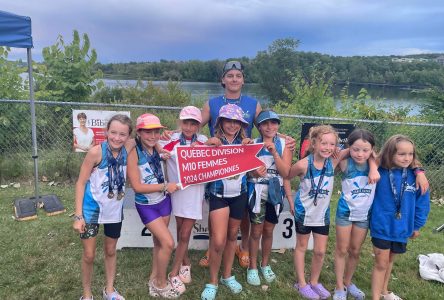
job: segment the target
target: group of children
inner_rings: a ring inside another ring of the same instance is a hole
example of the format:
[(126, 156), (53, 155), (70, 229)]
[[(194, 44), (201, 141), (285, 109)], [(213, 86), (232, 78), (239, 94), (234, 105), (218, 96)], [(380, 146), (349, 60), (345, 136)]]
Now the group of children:
[[(335, 168), (342, 172), (342, 191), (336, 214), (336, 239), (335, 262), (336, 286), (332, 299), (347, 299), (347, 293), (356, 299), (363, 299), (366, 295), (351, 281), (358, 262), (360, 250), (370, 227), (375, 259), (371, 282), (373, 299), (395, 300), (400, 298), (387, 289), (395, 255), (405, 252), (408, 239), (417, 237), (426, 220), (430, 208), (429, 203), (428, 183), (417, 159), (413, 141), (402, 135), (395, 135), (387, 140), (378, 156), (374, 155), (375, 139), (368, 130), (356, 129), (348, 137), (348, 149), (337, 152), (338, 134), (329, 124), (316, 126), (310, 129), (310, 155), (291, 165), (292, 151), (278, 132), (281, 120), (275, 112), (266, 109), (257, 115), (256, 123), (260, 136), (252, 141), (244, 134), (248, 123), (244, 118), (242, 109), (234, 104), (226, 104), (220, 110), (214, 128), (214, 136), (208, 139), (199, 132), (202, 119), (201, 110), (192, 106), (183, 107), (179, 115), (179, 128), (166, 142), (160, 139), (161, 129), (165, 128), (157, 117), (151, 114), (144, 114), (137, 118), (135, 140), (131, 139), (132, 123), (125, 115), (116, 115), (108, 121), (106, 142), (95, 146), (88, 152), (82, 165), (76, 186), (74, 228), (79, 232), (83, 245), (82, 268), (83, 300), (92, 299), (91, 283), (99, 223), (104, 225), (105, 240), (104, 244), (106, 283), (103, 293), (103, 299), (124, 299), (114, 287), (116, 268), (116, 245), (122, 225), (122, 205), (127, 175), (135, 194), (136, 207), (142, 222), (153, 236), (152, 268), (149, 278), (149, 295), (153, 297), (176, 298), (185, 292), (187, 283), (191, 282), (191, 264), (188, 254), (188, 245), (194, 222), (201, 219), (205, 189), (208, 193), (210, 238), (209, 249), (209, 280), (201, 295), (201, 299), (215, 299), (220, 283), (236, 294), (242, 292), (242, 286), (232, 273), (232, 268), (240, 223), (245, 211), (249, 212), (251, 227), (249, 245), (249, 264), (246, 276), (248, 285), (261, 285), (261, 275), (267, 283), (274, 282), (276, 276), (269, 264), (274, 228), (282, 211), (284, 194), (287, 199), (295, 219), (297, 237), (294, 258), (296, 281), (294, 287), (304, 299), (327, 299), (332, 295), (319, 281), (327, 246), (330, 223), (330, 206)], [(263, 148), (257, 155), (264, 165), (253, 171), (222, 179), (181, 189), (179, 184), (175, 155), (177, 146), (214, 146), (247, 144), (263, 142)], [(313, 256), (309, 281), (305, 277), (305, 254), (311, 232), (314, 240)], [(168, 225), (171, 213), (175, 216), (177, 227), (177, 245), (171, 271), (167, 272), (169, 262), (175, 247)], [(300, 184), (293, 202), (290, 181), (298, 175)], [(261, 262), (258, 267), (259, 244), (261, 244)], [(162, 167), (162, 160), (166, 161), (166, 173)], [(419, 178), (420, 189), (415, 185)]]

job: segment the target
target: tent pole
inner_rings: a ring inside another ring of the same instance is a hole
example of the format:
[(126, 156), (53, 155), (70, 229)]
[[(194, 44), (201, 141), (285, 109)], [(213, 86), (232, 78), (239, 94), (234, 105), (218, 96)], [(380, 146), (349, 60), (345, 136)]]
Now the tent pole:
[(39, 202), (38, 175), (38, 153), (37, 149), (36, 126), (36, 119), (35, 112), (34, 93), (33, 83), (32, 66), (32, 61), (31, 48), (27, 48), (28, 72), (29, 87), (30, 101), (31, 114), (32, 136), (32, 157), (34, 161), (34, 192), (37, 203)]

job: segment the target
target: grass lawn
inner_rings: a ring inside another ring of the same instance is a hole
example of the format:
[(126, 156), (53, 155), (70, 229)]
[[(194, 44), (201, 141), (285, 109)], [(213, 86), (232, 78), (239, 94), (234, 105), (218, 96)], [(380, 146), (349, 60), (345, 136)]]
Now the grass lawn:
[[(41, 194), (57, 194), (67, 209), (67, 213), (55, 216), (47, 217), (43, 210), (39, 210), (38, 219), (30, 221), (18, 222), (13, 219), (13, 202), (15, 198), (32, 195), (32, 187), (26, 186), (18, 189), (10, 187), (0, 191), (0, 297), (10, 299), (78, 299), (81, 294), (80, 260), (82, 249), (79, 237), (71, 228), (72, 222), (68, 215), (73, 212), (74, 186), (64, 186), (50, 187), (41, 185)], [(417, 255), (444, 251), (444, 233), (433, 234), (432, 229), (444, 222), (444, 209), (433, 204), (428, 224), (422, 229), (420, 238), (409, 242), (407, 253), (398, 257), (395, 264), (390, 288), (405, 299), (444, 299), (444, 284), (425, 281), (419, 278)], [(277, 281), (271, 285), (267, 291), (246, 284), (245, 272), (235, 261), (233, 273), (243, 285), (244, 289), (240, 295), (232, 296), (224, 286), (219, 288), (218, 299), (300, 299), (292, 287), (294, 280), (292, 249), (283, 254), (273, 253), (271, 265), (278, 277)], [(115, 286), (128, 299), (148, 299), (146, 284), (150, 268), (151, 249), (124, 249), (118, 252), (118, 271)], [(370, 281), (373, 262), (371, 244), (367, 237), (355, 278), (355, 283), (370, 296)], [(191, 251), (193, 266), (192, 271), (193, 279), (182, 299), (199, 299), (204, 283), (208, 281), (208, 272), (197, 264), (203, 251)], [(320, 279), (329, 290), (334, 290), (335, 280), (333, 267), (334, 227), (332, 225), (327, 256)], [(104, 285), (104, 270), (101, 237), (100, 233), (93, 284), (94, 294), (98, 300), (101, 296), (101, 290)], [(312, 256), (308, 251), (306, 262)]]

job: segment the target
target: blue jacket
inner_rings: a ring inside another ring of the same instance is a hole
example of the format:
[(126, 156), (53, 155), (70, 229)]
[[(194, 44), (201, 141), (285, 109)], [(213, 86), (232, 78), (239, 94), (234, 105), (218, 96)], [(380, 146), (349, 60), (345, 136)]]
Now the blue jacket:
[[(380, 180), (377, 184), (370, 219), (370, 224), (371, 236), (377, 238), (390, 241), (406, 243), (413, 232), (418, 230), (425, 225), (430, 209), (430, 195), (428, 190), (425, 195), (421, 195), (421, 191), (416, 189), (416, 177), (412, 169), (408, 169), (407, 176), (407, 184), (401, 203), (401, 219), (395, 217), (396, 211), (396, 207), (390, 183), (389, 175), (389, 171), (383, 168), (379, 168), (379, 172), (381, 176)], [(399, 198), (401, 190), (402, 169), (392, 169), (394, 176), (395, 186)]]

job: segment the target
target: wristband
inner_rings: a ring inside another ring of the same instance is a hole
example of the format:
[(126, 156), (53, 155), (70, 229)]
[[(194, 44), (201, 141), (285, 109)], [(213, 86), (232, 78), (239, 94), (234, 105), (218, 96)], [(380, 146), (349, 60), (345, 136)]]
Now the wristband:
[(425, 170), (421, 167), (417, 167), (413, 169), (415, 175), (417, 175), (421, 173), (425, 173)]
[(79, 221), (83, 219), (83, 216), (81, 215), (74, 215), (73, 218), (74, 221)]

